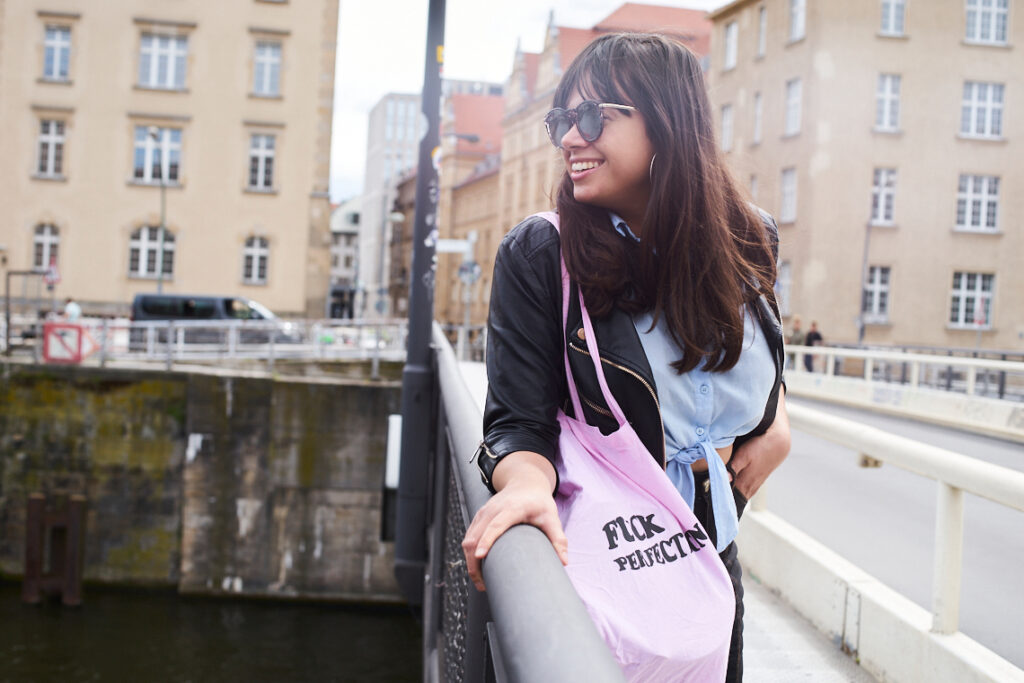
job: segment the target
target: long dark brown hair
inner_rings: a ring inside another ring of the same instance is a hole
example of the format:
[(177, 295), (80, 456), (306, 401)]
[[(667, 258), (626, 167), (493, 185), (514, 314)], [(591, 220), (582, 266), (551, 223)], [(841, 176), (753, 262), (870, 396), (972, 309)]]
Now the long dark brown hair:
[(774, 307), (775, 264), (767, 232), (755, 208), (745, 201), (722, 160), (715, 139), (710, 106), (699, 60), (682, 44), (662, 35), (619, 33), (600, 36), (588, 45), (569, 66), (554, 94), (554, 106), (563, 108), (577, 91), (586, 99), (634, 105), (643, 116), (646, 132), (656, 154), (651, 170), (651, 192), (638, 245), (613, 232), (606, 209), (576, 201), (569, 173), (564, 173), (556, 198), (562, 229), (562, 247), (569, 274), (581, 287), (589, 312), (600, 318), (617, 306), (629, 313), (652, 312), (655, 323), (663, 316), (669, 333), (682, 351), (682, 358), (672, 364), (679, 374), (694, 369), (701, 361), (705, 370), (724, 372), (736, 364), (742, 348), (744, 305), (763, 294)]

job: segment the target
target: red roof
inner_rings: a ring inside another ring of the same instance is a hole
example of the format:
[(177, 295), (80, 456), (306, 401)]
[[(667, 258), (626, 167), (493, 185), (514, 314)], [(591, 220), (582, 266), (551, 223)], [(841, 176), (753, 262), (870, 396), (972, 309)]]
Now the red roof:
[(558, 27), (558, 45), (560, 61), (560, 67), (563, 72), (567, 69), (575, 57), (595, 38), (599, 35), (595, 30), (564, 27)]
[(502, 138), (502, 120), (504, 113), (504, 97), (499, 95), (456, 94), (451, 97), (453, 132), (458, 135), (477, 136), (479, 141), (473, 142), (459, 137), (456, 142), (456, 152), (477, 153), (492, 153), (500, 150)]

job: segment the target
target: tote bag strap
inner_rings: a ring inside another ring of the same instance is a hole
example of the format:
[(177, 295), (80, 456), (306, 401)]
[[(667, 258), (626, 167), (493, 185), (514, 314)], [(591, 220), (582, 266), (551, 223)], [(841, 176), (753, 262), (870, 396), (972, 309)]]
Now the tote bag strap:
[[(621, 408), (608, 387), (599, 355), (595, 332), (583, 298), (582, 291), (577, 288), (587, 346), (605, 402), (620, 426), (624, 425), (627, 421)], [(574, 412), (578, 419), (583, 420), (583, 412), (576, 385), (572, 373), (568, 355), (567, 328), (571, 283), (564, 259), (560, 253), (563, 301), (563, 352), (567, 381)], [(559, 215), (554, 212), (541, 212), (533, 215), (549, 220), (560, 233)]]

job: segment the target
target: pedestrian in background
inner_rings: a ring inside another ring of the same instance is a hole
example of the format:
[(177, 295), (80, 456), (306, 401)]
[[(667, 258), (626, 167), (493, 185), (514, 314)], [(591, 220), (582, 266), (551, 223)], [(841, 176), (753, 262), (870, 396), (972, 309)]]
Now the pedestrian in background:
[[(786, 340), (786, 344), (790, 346), (801, 346), (805, 345), (806, 339), (806, 335), (802, 328), (802, 322), (800, 316), (794, 315), (791, 322), (792, 330), (789, 336)], [(791, 353), (787, 355), (787, 367), (793, 367), (795, 363), (795, 355)]]
[[(813, 346), (822, 345), (823, 341), (823, 337), (818, 330), (816, 321), (812, 321), (810, 328), (806, 336), (805, 343), (808, 346)], [(813, 372), (814, 355), (806, 354), (804, 357), (805, 367), (808, 372)]]
[[(570, 379), (585, 399), (574, 418), (607, 434), (633, 428), (644, 450), (660, 465), (718, 549), (736, 598), (731, 633), (724, 632), (728, 660), (716, 680), (742, 680), (742, 585), (734, 537), (744, 505), (788, 453), (790, 436), (781, 385), (782, 337), (772, 284), (776, 279), (777, 228), (773, 219), (746, 201), (722, 160), (699, 60), (680, 43), (660, 35), (608, 33), (589, 44), (564, 73), (545, 122), (550, 139), (561, 154), (565, 170), (556, 196), (560, 231), (541, 215), (527, 218), (506, 235), (497, 253), (491, 295), (486, 359), (489, 386), (483, 425), (484, 441), (476, 458), (485, 482), (495, 495), (477, 513), (462, 542), (469, 574), (479, 590), (484, 588), (480, 564), (498, 537), (517, 523), (533, 524), (549, 537), (564, 565), (569, 561), (568, 545), (553, 493), (566, 498), (558, 483), (559, 410), (570, 404)], [(617, 422), (587, 347), (595, 337), (607, 388), (629, 421)], [(569, 306), (564, 320), (561, 256), (568, 270)], [(702, 587), (681, 585), (672, 591), (698, 598)], [(592, 320), (593, 334), (586, 332), (579, 291)], [(678, 625), (694, 615), (677, 614)]]
[(63, 317), (69, 322), (77, 322), (81, 316), (81, 306), (71, 297), (67, 297), (63, 311)]

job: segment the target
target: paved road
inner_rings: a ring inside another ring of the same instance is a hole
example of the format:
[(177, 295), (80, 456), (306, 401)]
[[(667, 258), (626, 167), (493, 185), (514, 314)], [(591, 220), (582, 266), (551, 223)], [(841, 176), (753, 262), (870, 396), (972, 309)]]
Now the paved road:
[[(930, 611), (937, 483), (889, 465), (878, 468), (859, 468), (855, 452), (795, 431), (790, 457), (766, 484), (766, 507), (901, 593)], [(1024, 514), (969, 494), (965, 498), (964, 564), (960, 624), (962, 632), (1024, 669)], [(859, 410), (794, 398), (790, 402), (813, 408), (1024, 472), (1024, 448), (1019, 444)]]

